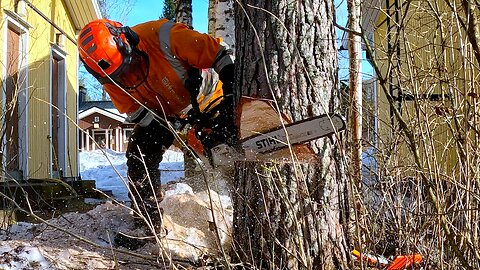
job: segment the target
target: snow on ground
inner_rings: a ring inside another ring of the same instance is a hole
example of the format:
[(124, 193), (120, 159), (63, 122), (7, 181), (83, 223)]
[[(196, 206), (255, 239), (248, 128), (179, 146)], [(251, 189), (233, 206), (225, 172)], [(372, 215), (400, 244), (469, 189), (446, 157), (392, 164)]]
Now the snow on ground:
[[(40, 270), (61, 269), (115, 269), (112, 261), (104, 260), (100, 250), (91, 251), (88, 245), (69, 242), (71, 237), (66, 235), (43, 224), (34, 224), (18, 222), (5, 231), (0, 230), (0, 269), (5, 270), (36, 269)], [(101, 246), (108, 246), (111, 229), (128, 228), (129, 224), (133, 224), (129, 212), (123, 207), (110, 203), (106, 203), (87, 213), (82, 214), (76, 213), (68, 213), (58, 218), (50, 220), (49, 223), (79, 234)], [(125, 178), (127, 170), (125, 153), (108, 150), (98, 150), (89, 152), (80, 152), (80, 173), (83, 180), (95, 180), (97, 189), (112, 191), (113, 197), (119, 201), (128, 201), (128, 195), (125, 185), (121, 178)], [(183, 154), (177, 151), (167, 150), (160, 166), (162, 172), (161, 183), (166, 183), (183, 178)], [(179, 184), (178, 193), (182, 193), (185, 188)], [(169, 196), (177, 193), (169, 190)], [(48, 262), (56, 262), (56, 266)], [(120, 269), (131, 269), (129, 267)], [(81, 262), (82, 258), (86, 262)], [(44, 256), (48, 257), (48, 261)]]
[[(57, 228), (62, 228), (81, 236), (101, 247), (109, 247), (115, 232), (131, 229), (133, 222), (132, 217), (127, 208), (115, 203), (107, 202), (86, 213), (68, 213), (48, 221), (50, 225), (44, 224), (33, 224), (19, 222), (10, 227), (8, 231), (0, 230), (0, 269), (10, 270), (31, 269), (39, 270), (66, 269), (159, 269), (150, 265), (146, 265), (141, 262), (124, 265), (115, 265), (115, 261), (127, 261), (118, 254), (112, 260), (110, 252), (100, 248), (96, 248), (62, 232)], [(98, 189), (112, 191), (113, 197), (119, 201), (128, 201), (127, 189), (121, 178), (125, 178), (127, 169), (125, 154), (108, 150), (104, 151), (96, 150), (96, 151), (80, 153), (80, 171), (82, 179), (95, 180)], [(169, 150), (165, 153), (163, 161), (160, 165), (162, 172), (161, 180), (162, 184), (181, 179), (184, 175), (183, 168), (183, 153), (176, 151)], [(166, 198), (179, 194), (193, 194), (192, 188), (184, 184), (175, 184), (175, 189), (166, 191)], [(221, 203), (231, 210), (231, 201), (220, 196)], [(197, 196), (199, 204), (209, 199), (205, 195)], [(188, 239), (189, 235), (184, 235), (184, 242)], [(190, 211), (183, 208), (179, 212)]]
[[(80, 172), (82, 180), (95, 180), (97, 188), (104, 190), (111, 190), (115, 199), (122, 201), (128, 201), (128, 192), (123, 181), (126, 181), (127, 170), (125, 152), (117, 152), (107, 149), (103, 151), (101, 150), (89, 151), (80, 153)], [(171, 150), (167, 150), (160, 165), (161, 175), (161, 182), (164, 184), (184, 177), (183, 154), (182, 152)]]
[[(0, 269), (52, 269), (50, 263), (47, 262), (41, 253), (38, 248), (29, 246), (20, 246), (13, 248), (8, 244), (0, 245)], [(39, 268), (29, 268), (35, 265)]]

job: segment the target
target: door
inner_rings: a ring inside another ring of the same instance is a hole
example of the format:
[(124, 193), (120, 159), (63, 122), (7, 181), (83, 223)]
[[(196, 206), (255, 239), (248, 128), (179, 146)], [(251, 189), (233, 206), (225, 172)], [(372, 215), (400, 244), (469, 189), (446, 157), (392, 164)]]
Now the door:
[(52, 172), (58, 172), (60, 168), (59, 161), (59, 150), (58, 135), (60, 131), (59, 118), (60, 118), (59, 111), (59, 61), (53, 57), (51, 61), (52, 75), (51, 81), (52, 85), (51, 94), (51, 133), (52, 161)]
[(7, 58), (6, 62), (7, 76), (6, 83), (5, 106), (5, 146), (6, 154), (4, 158), (2, 155), (2, 162), (5, 162), (4, 166), (8, 173), (14, 174), (19, 172), (19, 112), (18, 108), (19, 103), (18, 100), (20, 87), (19, 76), (19, 62), (20, 52), (19, 48), (20, 38), (20, 33), (9, 26), (7, 32), (7, 52), (6, 56)]
[(51, 173), (53, 178), (61, 177), (63, 172), (65, 172), (67, 155), (66, 150), (67, 137), (66, 96), (66, 78), (65, 57), (65, 53), (58, 48), (53, 47), (51, 57), (51, 106), (50, 110), (51, 136)]

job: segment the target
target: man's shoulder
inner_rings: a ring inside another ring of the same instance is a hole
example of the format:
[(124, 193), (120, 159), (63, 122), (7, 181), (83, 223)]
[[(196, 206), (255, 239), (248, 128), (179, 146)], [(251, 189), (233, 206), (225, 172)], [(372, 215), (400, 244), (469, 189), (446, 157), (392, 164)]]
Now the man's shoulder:
[(148, 21), (132, 26), (132, 29), (135, 31), (140, 31), (148, 29), (150, 30), (154, 29), (158, 29), (159, 27), (167, 22), (169, 22), (169, 20), (164, 18), (160, 18), (162, 19)]

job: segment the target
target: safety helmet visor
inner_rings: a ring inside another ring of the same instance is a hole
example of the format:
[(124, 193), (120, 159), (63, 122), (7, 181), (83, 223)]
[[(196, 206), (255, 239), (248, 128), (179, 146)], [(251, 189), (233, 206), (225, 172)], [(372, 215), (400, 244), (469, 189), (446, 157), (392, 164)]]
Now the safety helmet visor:
[(119, 67), (109, 76), (113, 81), (121, 87), (125, 89), (132, 89), (137, 87), (143, 83), (146, 79), (148, 75), (149, 63), (148, 56), (144, 53), (135, 49), (130, 52), (129, 55), (124, 55), (124, 60), (120, 67)]

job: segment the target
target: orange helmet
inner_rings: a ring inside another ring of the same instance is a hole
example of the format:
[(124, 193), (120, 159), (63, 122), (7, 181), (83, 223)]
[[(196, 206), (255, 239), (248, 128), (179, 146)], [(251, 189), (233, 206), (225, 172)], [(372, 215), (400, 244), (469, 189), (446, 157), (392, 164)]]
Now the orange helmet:
[(81, 30), (78, 40), (79, 53), (82, 61), (85, 65), (88, 72), (92, 74), (102, 84), (114, 82), (125, 89), (131, 89), (137, 87), (145, 80), (148, 75), (148, 57), (145, 52), (141, 51), (136, 48), (139, 42), (139, 38), (135, 32), (128, 27), (122, 26), (121, 23), (112, 21), (107, 19), (98, 19), (89, 23)]

